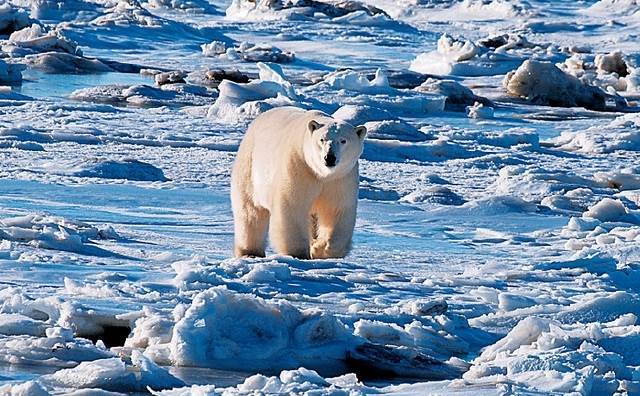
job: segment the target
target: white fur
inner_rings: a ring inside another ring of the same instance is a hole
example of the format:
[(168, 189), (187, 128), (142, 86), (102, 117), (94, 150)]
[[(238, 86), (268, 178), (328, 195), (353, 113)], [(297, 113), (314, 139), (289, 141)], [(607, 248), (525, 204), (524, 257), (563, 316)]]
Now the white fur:
[[(273, 248), (279, 253), (301, 258), (343, 257), (349, 252), (356, 215), (359, 175), (358, 170), (358, 159), (362, 152), (366, 130), (335, 119), (319, 111), (307, 111), (292, 107), (281, 107), (263, 113), (250, 125), (240, 146), (233, 168), (232, 177), (231, 196), (234, 218), (236, 256), (265, 256), (267, 229)], [(336, 166), (328, 166), (325, 160), (330, 151), (336, 156)]]

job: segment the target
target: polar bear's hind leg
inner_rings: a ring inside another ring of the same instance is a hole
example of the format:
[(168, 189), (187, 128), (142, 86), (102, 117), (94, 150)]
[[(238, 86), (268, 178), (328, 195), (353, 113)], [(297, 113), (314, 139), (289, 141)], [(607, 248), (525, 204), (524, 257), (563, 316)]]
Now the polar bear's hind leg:
[(266, 238), (269, 221), (269, 213), (266, 209), (257, 207), (250, 202), (244, 201), (241, 206), (234, 211), (234, 253), (236, 257), (265, 257)]

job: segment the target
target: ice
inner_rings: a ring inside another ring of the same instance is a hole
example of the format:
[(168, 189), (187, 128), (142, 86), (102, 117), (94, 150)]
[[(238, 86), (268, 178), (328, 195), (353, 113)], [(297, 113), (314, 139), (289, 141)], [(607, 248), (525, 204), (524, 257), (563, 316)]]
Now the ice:
[(534, 103), (566, 107), (581, 106), (592, 110), (620, 109), (625, 107), (624, 99), (613, 97), (596, 87), (584, 84), (576, 78), (565, 73), (554, 65), (550, 63), (526, 60), (516, 71), (506, 74), (503, 84), (508, 93), (528, 100)]
[(462, 197), (454, 192), (450, 189), (444, 186), (433, 186), (423, 190), (417, 190), (401, 198), (402, 202), (416, 203), (420, 202), (433, 203), (443, 205), (461, 205), (466, 201)]
[(227, 49), (225, 43), (220, 41), (215, 40), (210, 43), (200, 45), (204, 56), (211, 57), (215, 57), (226, 53)]
[(609, 54), (600, 54), (596, 55), (594, 62), (597, 69), (603, 72), (608, 73), (616, 73), (619, 77), (624, 77), (629, 74), (628, 66), (625, 60), (621, 51), (616, 51)]
[(637, 8), (638, 4), (636, 0), (599, 0), (588, 8), (585, 12), (595, 14), (611, 14), (621, 16), (619, 15), (624, 15), (633, 16), (637, 14)]
[(139, 352), (134, 351), (132, 358), (132, 365), (128, 367), (120, 358), (99, 359), (91, 362), (84, 362), (73, 368), (61, 370), (53, 374), (43, 376), (41, 382), (51, 387), (72, 389), (95, 388), (122, 392), (145, 391), (149, 388), (158, 390), (183, 386), (183, 382), (170, 374), (164, 369), (155, 364)]
[(16, 335), (23, 334), (35, 336), (43, 336), (45, 333), (45, 324), (41, 321), (35, 320), (24, 315), (18, 314), (0, 314), (0, 334), (7, 335)]
[[(6, 364), (29, 365), (36, 365), (58, 367), (75, 367), (79, 362), (86, 361), (91, 361), (111, 356), (111, 353), (97, 347), (90, 341), (82, 338), (70, 339), (50, 333), (45, 337), (23, 335), (3, 336), (0, 339), (0, 351), (2, 351), (2, 356), (1, 360)], [(29, 332), (28, 328), (25, 332)]]
[(213, 7), (209, 2), (202, 0), (149, 0), (146, 2), (150, 8), (165, 8), (182, 10), (192, 12), (205, 12), (212, 11)]
[(390, 87), (387, 77), (382, 70), (378, 69), (375, 74), (374, 78), (370, 80), (365, 76), (349, 70), (332, 73), (324, 77), (324, 85), (336, 90), (347, 90), (361, 93), (376, 94), (386, 94), (395, 92), (395, 89)]
[(611, 90), (624, 93), (627, 92), (632, 93), (637, 90), (637, 76), (638, 72), (632, 60), (620, 51), (615, 51), (610, 53), (588, 54), (575, 54), (559, 66), (566, 72), (577, 77), (583, 82), (600, 87), (604, 90)]
[(606, 222), (616, 221), (620, 221), (627, 217), (628, 212), (624, 205), (620, 200), (616, 200), (609, 198), (605, 198), (590, 208), (588, 211), (584, 213), (584, 216)]
[(466, 107), (467, 114), (469, 118), (478, 119), (490, 119), (494, 117), (494, 109), (479, 102), (476, 102), (471, 106)]
[(233, 0), (226, 10), (227, 17), (231, 19), (250, 20), (271, 20), (288, 19), (297, 20), (311, 17), (316, 18), (328, 18), (335, 23), (351, 23), (368, 25), (373, 24), (384, 24), (389, 23), (389, 17), (385, 12), (374, 6), (351, 0), (332, 3), (313, 0), (293, 1), (289, 0), (272, 2), (268, 1), (261, 1)]
[(22, 72), (25, 68), (21, 65), (8, 63), (3, 60), (0, 60), (0, 84), (7, 85), (16, 85), (22, 83)]
[[(14, 394), (354, 394), (570, 394), (603, 395), (640, 393), (640, 296), (640, 167), (638, 1), (565, 2), (500, 0), (231, 1), (177, 0), (10, 0), (1, 4), (0, 108), (0, 327), (1, 393)], [(267, 252), (267, 258), (231, 258), (233, 223), (229, 203), (229, 171), (247, 126), (258, 114), (278, 105), (314, 109), (369, 129), (361, 161), (358, 212), (351, 253), (340, 260), (299, 260)]]
[(47, 52), (42, 54), (32, 55), (27, 55), (24, 62), (34, 69), (38, 69), (48, 73), (93, 73), (113, 71), (111, 68), (97, 59), (87, 58), (74, 55), (62, 52)]
[(7, 384), (0, 386), (0, 393), (10, 396), (48, 396), (51, 394), (45, 390), (40, 384), (34, 381), (29, 381), (19, 384)]
[(105, 14), (93, 20), (92, 23), (99, 26), (125, 26), (136, 25), (152, 27), (161, 27), (164, 21), (160, 18), (155, 16), (139, 4), (139, 1), (129, 1), (121, 0), (118, 1), (107, 3), (108, 7)]
[(521, 65), (527, 55), (534, 55), (541, 58), (555, 58), (554, 54), (547, 54), (546, 49), (528, 42), (524, 37), (516, 35), (508, 35), (489, 38), (476, 44), (464, 38), (456, 39), (444, 33), (437, 42), (437, 50), (420, 54), (410, 63), (410, 70), (422, 73), (440, 75), (472, 76), (499, 75), (515, 69)]
[(46, 52), (52, 51), (57, 52), (64, 52), (73, 55), (82, 56), (82, 51), (77, 47), (77, 43), (65, 37), (64, 32), (56, 29), (47, 32), (41, 25), (34, 24), (29, 27), (13, 32), (9, 37), (9, 44), (3, 46), (3, 50), (14, 56), (22, 56), (33, 53)]
[(3, 2), (0, 6), (0, 32), (3, 34), (10, 34), (15, 31), (23, 28), (29, 25), (31, 21), (27, 13), (23, 10), (13, 5), (9, 2)]
[(184, 316), (175, 325), (169, 346), (171, 361), (178, 365), (220, 368), (243, 370), (264, 370), (272, 367), (272, 362), (278, 361), (281, 368), (305, 366), (310, 368), (331, 366), (336, 364), (345, 357), (346, 351), (354, 342), (353, 337), (344, 326), (336, 319), (318, 312), (302, 312), (287, 303), (268, 303), (262, 300), (229, 292), (223, 289), (211, 289), (196, 296), (190, 308), (185, 311)]
[(430, 78), (415, 89), (418, 91), (427, 92), (431, 92), (443, 95), (447, 97), (445, 104), (445, 109), (452, 111), (459, 111), (465, 108), (465, 106), (472, 105), (476, 103), (491, 105), (491, 101), (485, 98), (480, 97), (474, 94), (470, 89), (455, 81), (451, 80), (438, 80)]
[(608, 323), (588, 323), (572, 325), (565, 325), (552, 321), (533, 317), (521, 320), (504, 339), (487, 349), (475, 360), (475, 364), (463, 377), (468, 381), (474, 382), (491, 375), (503, 376), (505, 380), (519, 381), (524, 386), (544, 392), (583, 392), (590, 394), (615, 391), (621, 384), (631, 379), (631, 372), (617, 352), (611, 352), (598, 344), (607, 345), (610, 338), (629, 337), (635, 332), (635, 316), (627, 315)]
[[(435, 113), (443, 111), (445, 106), (445, 97), (439, 94), (394, 88), (390, 84), (386, 74), (383, 70), (377, 69), (372, 80), (368, 79), (367, 75), (350, 70), (332, 72), (324, 76), (322, 81), (304, 89), (302, 93), (309, 96), (314, 94), (316, 99), (328, 103), (323, 106), (328, 108), (332, 107), (329, 103), (335, 103), (338, 98), (340, 105), (352, 105), (358, 107), (378, 108), (383, 110), (380, 114), (386, 114), (390, 113), (396, 116), (418, 117), (427, 113)], [(336, 89), (340, 95), (336, 99)], [(323, 104), (315, 103), (316, 107)]]
[[(168, 181), (162, 170), (148, 163), (132, 159), (112, 160), (96, 158), (79, 164), (70, 164), (67, 169), (59, 170), (51, 169), (55, 172), (78, 177), (87, 177), (113, 179), (120, 179), (142, 181)], [(51, 164), (50, 169), (57, 165)]]
[(157, 395), (168, 396), (178, 396), (196, 394), (247, 394), (247, 393), (325, 395), (356, 394), (363, 394), (376, 391), (375, 389), (364, 385), (353, 375), (348, 375), (331, 378), (323, 378), (314, 371), (303, 368), (295, 370), (282, 371), (279, 376), (273, 376), (269, 377), (259, 374), (249, 377), (236, 387), (218, 388), (211, 386), (195, 386), (153, 393)]
[(184, 83), (171, 83), (168, 77), (159, 74), (155, 76), (160, 83), (159, 86), (139, 85), (128, 86), (124, 85), (107, 85), (80, 89), (73, 92), (69, 96), (71, 99), (90, 102), (143, 107), (151, 107), (197, 105), (209, 104), (213, 97), (212, 93), (203, 87)]
[(257, 65), (259, 69), (259, 79), (246, 83), (237, 83), (227, 80), (223, 80), (218, 87), (219, 95), (215, 102), (208, 110), (208, 117), (234, 121), (247, 117), (255, 116), (274, 107), (294, 105), (302, 106), (297, 102), (298, 95), (290, 82), (286, 80), (282, 71), (277, 65), (269, 65), (259, 62)]
[(91, 239), (103, 239), (117, 237), (109, 228), (99, 229), (88, 224), (62, 218), (43, 215), (28, 215), (23, 217), (7, 218), (0, 221), (0, 237), (5, 240), (24, 242), (40, 248), (73, 251), (84, 251), (93, 249), (89, 244)]
[[(284, 51), (267, 43), (263, 43), (255, 44), (247, 42), (242, 42), (238, 47), (225, 49), (218, 44), (213, 44), (216, 46), (211, 48), (211, 44), (207, 44), (205, 56), (208, 56), (222, 50), (221, 57), (224, 57), (228, 59), (241, 59), (245, 61), (254, 62), (292, 63), (295, 59), (295, 53)], [(205, 52), (205, 48), (203, 45), (203, 52)], [(213, 42), (217, 43), (221, 42)]]

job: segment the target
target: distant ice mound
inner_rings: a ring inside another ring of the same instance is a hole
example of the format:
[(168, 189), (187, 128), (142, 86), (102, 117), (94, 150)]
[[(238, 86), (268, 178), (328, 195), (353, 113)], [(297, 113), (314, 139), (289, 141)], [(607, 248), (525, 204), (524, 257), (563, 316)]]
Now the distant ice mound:
[(333, 378), (324, 378), (314, 371), (303, 368), (293, 370), (284, 370), (277, 376), (268, 377), (261, 374), (257, 374), (246, 378), (244, 382), (234, 387), (222, 388), (211, 385), (193, 385), (189, 387), (175, 389), (153, 393), (159, 396), (171, 396), (214, 395), (219, 393), (226, 395), (254, 394), (285, 395), (314, 395), (318, 396), (341, 395), (360, 395), (378, 393), (377, 389), (367, 387), (359, 381), (355, 374), (348, 374)]
[(204, 55), (210, 57), (219, 57), (224, 59), (233, 60), (240, 59), (249, 62), (289, 63), (295, 61), (295, 54), (292, 52), (284, 51), (274, 46), (267, 43), (254, 44), (247, 42), (242, 42), (239, 46), (227, 48), (223, 42), (219, 41), (215, 41), (201, 46)]
[(277, 20), (315, 18), (328, 19), (334, 22), (341, 22), (367, 25), (372, 24), (388, 23), (391, 19), (383, 10), (371, 5), (352, 0), (342, 0), (325, 2), (314, 0), (233, 0), (226, 12), (227, 17), (231, 19), (248, 20)]
[(30, 25), (32, 21), (27, 13), (23, 10), (13, 5), (9, 2), (3, 2), (0, 5), (0, 34), (10, 34), (15, 31), (21, 29)]
[(294, 105), (300, 107), (308, 107), (299, 102), (304, 99), (296, 92), (291, 83), (287, 81), (281, 68), (276, 64), (269, 65), (259, 62), (257, 65), (259, 69), (259, 79), (245, 83), (239, 83), (228, 80), (221, 81), (218, 87), (219, 95), (216, 101), (208, 110), (208, 117), (221, 119), (231, 122), (236, 122), (247, 117), (253, 117), (263, 112), (275, 107)]
[(164, 21), (160, 18), (152, 14), (146, 9), (136, 0), (120, 0), (116, 2), (107, 2), (105, 13), (92, 21), (92, 24), (100, 26), (129, 26), (136, 25), (148, 27), (158, 27), (162, 26)]
[(384, 109), (365, 105), (344, 105), (333, 113), (333, 117), (350, 123), (353, 125), (365, 125), (367, 128), (367, 137), (374, 139), (390, 140), (413, 141), (423, 141), (427, 140), (427, 135), (423, 133), (413, 126), (402, 120), (396, 117)]
[(149, 8), (161, 8), (174, 9), (192, 12), (206, 12), (215, 11), (215, 9), (209, 1), (203, 0), (146, 0), (145, 3)]
[(341, 70), (325, 75), (321, 81), (309, 87), (305, 87), (302, 91), (327, 103), (336, 103), (372, 107), (382, 109), (396, 116), (419, 117), (429, 113), (441, 112), (444, 108), (446, 98), (442, 95), (406, 89), (398, 89), (390, 86), (386, 73), (379, 68), (370, 81), (366, 74), (350, 70)]
[(116, 160), (112, 160), (96, 159), (79, 164), (63, 174), (79, 177), (86, 177), (110, 179), (120, 179), (136, 181), (168, 181), (162, 170), (148, 163), (132, 159)]
[(25, 65), (18, 64), (8, 63), (1, 59), (0, 60), (0, 84), (5, 85), (17, 85), (21, 84), (22, 80), (22, 71), (25, 69)]
[(476, 103), (480, 103), (484, 105), (491, 106), (492, 102), (486, 98), (475, 95), (471, 89), (453, 80), (440, 80), (432, 78), (429, 78), (422, 84), (414, 89), (417, 91), (434, 93), (442, 95), (446, 97), (445, 110), (452, 111), (464, 111), (467, 106), (471, 106)]
[(106, 391), (133, 392), (142, 392), (152, 389), (168, 389), (185, 386), (184, 382), (175, 377), (164, 368), (157, 365), (138, 351), (133, 351), (130, 365), (118, 357), (112, 357), (81, 363), (75, 367), (61, 370), (54, 373), (42, 376), (38, 381), (46, 387), (53, 389), (81, 389), (86, 390), (84, 394), (113, 394)]
[(466, 201), (459, 195), (447, 187), (443, 186), (432, 186), (427, 188), (414, 191), (404, 196), (399, 201), (413, 204), (420, 203), (424, 203), (444, 205), (451, 205), (458, 206), (464, 204)]
[(523, 36), (511, 34), (507, 34), (488, 38), (475, 43), (465, 39), (456, 39), (444, 33), (438, 41), (436, 50), (418, 55), (411, 63), (409, 69), (416, 72), (428, 74), (441, 75), (478, 76), (503, 74), (516, 68), (526, 59), (533, 56), (543, 59), (554, 59), (553, 54), (549, 54), (546, 47), (531, 43)]
[(0, 239), (13, 242), (26, 243), (40, 248), (85, 253), (91, 250), (88, 245), (92, 240), (109, 239), (118, 239), (118, 234), (110, 227), (99, 228), (89, 224), (64, 218), (45, 215), (28, 215), (17, 217), (0, 219)]
[[(504, 338), (484, 350), (474, 361), (470, 370), (463, 375), (463, 379), (469, 384), (482, 384), (491, 376), (499, 376), (506, 381), (512, 381), (538, 392), (561, 394), (575, 393), (596, 394), (612, 394), (623, 384), (632, 381), (633, 371), (626, 365), (631, 363), (624, 352), (626, 348), (635, 348), (640, 327), (636, 323), (638, 318), (632, 314), (625, 314), (610, 322), (598, 322), (566, 324), (550, 319), (531, 316), (521, 320)], [(625, 292), (618, 292), (608, 301), (600, 301), (601, 304), (624, 304)], [(598, 300), (607, 300), (605, 296)]]
[(40, 25), (34, 24), (11, 34), (8, 41), (2, 45), (2, 50), (7, 53), (13, 58), (19, 59), (31, 67), (50, 73), (89, 73), (113, 71), (110, 67), (96, 59), (84, 57), (76, 42), (66, 37), (63, 31), (58, 29), (48, 30)]
[(583, 131), (565, 131), (551, 141), (554, 145), (562, 150), (601, 154), (612, 153), (618, 151), (640, 151), (640, 116), (636, 114), (629, 114), (617, 118), (608, 124), (590, 127)]
[(475, 102), (472, 106), (466, 106), (466, 112), (469, 118), (476, 119), (492, 119), (494, 116), (494, 108), (489, 106), (485, 106), (484, 104), (479, 102)]
[(60, 21), (79, 20), (86, 21), (96, 17), (99, 12), (99, 8), (108, 4), (116, 2), (118, 0), (96, 1), (72, 0), (65, 0), (64, 2), (53, 0), (11, 0), (11, 3), (29, 10), (32, 18), (43, 21)]
[(510, 0), (464, 0), (460, 2), (441, 1), (438, 3), (455, 3), (451, 6), (446, 8), (440, 13), (440, 17), (446, 18), (450, 20), (475, 20), (479, 21), (483, 20), (510, 19), (528, 17), (534, 14), (532, 7), (526, 2)]
[(559, 65), (562, 70), (578, 78), (584, 83), (597, 86), (605, 90), (614, 90), (620, 92), (634, 93), (640, 91), (640, 70), (637, 66), (632, 58), (627, 56), (620, 51), (616, 51), (609, 53), (602, 53), (594, 55), (586, 54), (576, 54), (569, 58), (563, 63)]
[(14, 32), (9, 37), (9, 43), (3, 46), (2, 50), (13, 56), (23, 56), (29, 54), (45, 52), (63, 52), (74, 55), (82, 56), (82, 51), (78, 48), (77, 43), (72, 40), (67, 38), (62, 31), (55, 29), (48, 31), (40, 25), (34, 24), (30, 26)]
[(608, 94), (599, 88), (585, 84), (575, 77), (564, 72), (551, 63), (527, 60), (516, 70), (507, 74), (503, 81), (503, 86), (509, 94), (523, 98), (535, 104), (564, 107), (571, 107), (580, 106), (588, 109), (600, 111), (609, 110), (619, 110), (626, 107), (626, 103), (623, 98)]
[(636, 0), (599, 0), (585, 10), (586, 14), (596, 15), (617, 16), (635, 16), (640, 15), (640, 1)]
[(106, 85), (79, 89), (71, 93), (69, 99), (98, 103), (102, 103), (118, 105), (128, 105), (138, 107), (182, 106), (193, 105), (205, 105), (211, 102), (214, 96), (213, 93), (204, 87), (185, 83), (173, 83), (167, 82), (157, 86), (143, 85)]

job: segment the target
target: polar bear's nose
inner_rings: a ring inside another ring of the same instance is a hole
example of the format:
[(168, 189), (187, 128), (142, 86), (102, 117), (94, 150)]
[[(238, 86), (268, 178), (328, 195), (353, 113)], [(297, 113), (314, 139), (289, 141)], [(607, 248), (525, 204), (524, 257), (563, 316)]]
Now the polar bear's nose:
[(330, 151), (325, 155), (324, 160), (327, 167), (332, 167), (336, 165), (336, 157), (334, 153)]

